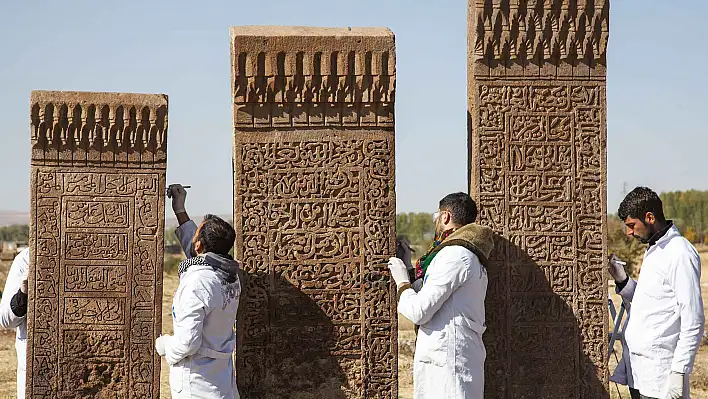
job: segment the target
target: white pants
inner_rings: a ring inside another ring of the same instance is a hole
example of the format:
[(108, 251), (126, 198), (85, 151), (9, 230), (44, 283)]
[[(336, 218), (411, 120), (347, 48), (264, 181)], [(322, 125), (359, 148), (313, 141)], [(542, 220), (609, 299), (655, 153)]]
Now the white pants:
[(16, 340), (15, 344), (17, 357), (17, 398), (25, 398), (26, 369), (26, 340)]

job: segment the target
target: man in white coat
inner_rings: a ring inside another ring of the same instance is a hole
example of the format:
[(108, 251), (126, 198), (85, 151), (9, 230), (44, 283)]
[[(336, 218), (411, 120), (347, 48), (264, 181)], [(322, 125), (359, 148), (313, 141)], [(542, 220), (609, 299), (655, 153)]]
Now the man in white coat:
[(165, 357), (170, 367), (170, 387), (173, 398), (238, 399), (239, 395), (235, 382), (232, 356), (236, 340), (234, 328), (241, 289), (239, 275), (239, 264), (229, 254), (234, 245), (235, 231), (226, 221), (209, 214), (199, 226), (189, 219), (184, 207), (187, 191), (180, 185), (171, 185), (168, 190), (179, 226), (176, 232), (187, 259), (179, 264), (180, 283), (174, 296), (172, 310), (174, 335), (164, 335), (155, 340), (156, 352)]
[(689, 377), (704, 332), (704, 317), (700, 283), (701, 267), (700, 257), (689, 241), (684, 238), (670, 220), (665, 219), (662, 201), (655, 192), (645, 187), (637, 187), (627, 195), (620, 205), (618, 215), (625, 223), (628, 235), (648, 244), (644, 257), (638, 281), (628, 277), (622, 265), (613, 256), (608, 264), (610, 274), (616, 281), (616, 291), (627, 301), (631, 301), (631, 314), (625, 333), (634, 388), (631, 393), (633, 399), (642, 398), (670, 399), (689, 398)]
[(484, 303), (488, 281), (486, 267), (487, 260), (493, 247), (493, 233), (491, 229), (474, 223), (477, 213), (476, 203), (466, 193), (455, 193), (447, 196), (441, 200), (435, 216), (436, 234), (434, 243), (418, 262), (416, 266), (416, 281), (422, 279), (422, 288), (417, 292), (412, 287), (404, 262), (397, 258), (391, 258), (388, 266), (398, 287), (398, 311), (419, 327), (414, 358), (414, 398), (419, 399), (482, 399), (484, 390), (484, 363), (486, 356), (482, 335), (486, 328)]
[(17, 357), (17, 394), (18, 398), (25, 398), (26, 354), (27, 324), (26, 314), (27, 312), (27, 282), (29, 269), (30, 257), (29, 248), (21, 251), (15, 258), (10, 268), (0, 304), (0, 327), (8, 329), (11, 328), (16, 328), (16, 338), (15, 345)]

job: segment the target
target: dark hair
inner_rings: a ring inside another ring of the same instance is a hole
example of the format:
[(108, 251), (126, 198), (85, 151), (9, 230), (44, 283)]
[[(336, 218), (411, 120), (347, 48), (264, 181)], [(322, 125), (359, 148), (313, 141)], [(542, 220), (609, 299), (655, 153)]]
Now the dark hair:
[(466, 193), (459, 192), (457, 193), (449, 194), (442, 199), (439, 204), (439, 209), (449, 211), (453, 222), (463, 226), (475, 222), (477, 215), (477, 207), (475, 201)]
[(219, 217), (208, 213), (204, 218), (204, 222), (201, 227), (198, 238), (204, 247), (204, 252), (210, 252), (221, 255), (228, 255), (234, 245), (235, 237), (235, 231), (231, 225)]
[(624, 221), (628, 217), (640, 219), (643, 223), (647, 212), (651, 212), (657, 220), (661, 222), (665, 221), (662, 202), (659, 196), (652, 190), (646, 187), (637, 187), (624, 197), (624, 199), (619, 206), (618, 213), (619, 218)]

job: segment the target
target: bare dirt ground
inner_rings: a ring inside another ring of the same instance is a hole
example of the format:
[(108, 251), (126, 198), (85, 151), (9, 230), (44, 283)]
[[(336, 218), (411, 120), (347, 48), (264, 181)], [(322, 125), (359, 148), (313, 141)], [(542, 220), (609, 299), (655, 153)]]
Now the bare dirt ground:
[[(412, 323), (400, 316), (399, 325), (399, 398), (406, 399), (412, 399), (413, 387), (412, 362), (415, 348), (415, 336)], [(15, 336), (14, 331), (0, 330), (0, 374), (0, 398), (15, 398), (16, 360), (14, 345)], [(691, 395), (693, 399), (708, 399), (708, 345), (703, 345), (699, 351), (691, 379)], [(178, 279), (176, 274), (165, 274), (164, 279), (163, 306), (163, 334), (172, 334), (171, 308), (172, 296), (178, 285)], [(168, 366), (163, 359), (161, 377), (161, 398), (170, 398), (170, 393), (168, 381)], [(704, 298), (708, 298), (708, 252), (702, 252), (703, 276), (702, 288)], [(0, 262), (0, 287), (4, 287), (6, 277), (10, 264)], [(611, 384), (611, 398), (616, 399), (620, 398), (615, 385)], [(625, 387), (619, 387), (622, 398), (628, 399), (629, 395)], [(613, 357), (610, 361), (610, 370), (614, 369), (616, 363)], [(620, 299), (615, 295), (613, 300), (617, 305)], [(617, 351), (622, 349), (616, 344)], [(612, 288), (610, 293), (614, 295)]]

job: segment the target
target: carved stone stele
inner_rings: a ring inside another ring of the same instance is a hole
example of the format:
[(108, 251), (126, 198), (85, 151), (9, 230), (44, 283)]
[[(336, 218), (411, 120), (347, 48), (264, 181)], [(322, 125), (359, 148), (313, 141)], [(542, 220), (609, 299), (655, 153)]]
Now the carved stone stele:
[(485, 380), (485, 398), (608, 398), (607, 343), (608, 322), (606, 260), (606, 53), (608, 38), (609, 1), (469, 0), (468, 66), (470, 191), (480, 206), (480, 220), (499, 234), (489, 273), (489, 284), (486, 303), (488, 331), (483, 336), (487, 352)]
[(162, 279), (167, 116), (167, 95), (33, 91), (31, 97), (31, 194), (30, 253), (27, 362), (27, 398), (68, 398), (91, 397), (118, 398), (159, 398), (160, 360), (154, 349), (154, 340), (161, 332)]
[(387, 274), (387, 259), (395, 253), (394, 109), (395, 89), (395, 49), (393, 33), (383, 28), (233, 27), (231, 33), (234, 122), (234, 222), (237, 233), (236, 257), (244, 260), (245, 277), (237, 327), (236, 373), (239, 388), (244, 398), (318, 397), (397, 398), (397, 325), (394, 284)]

